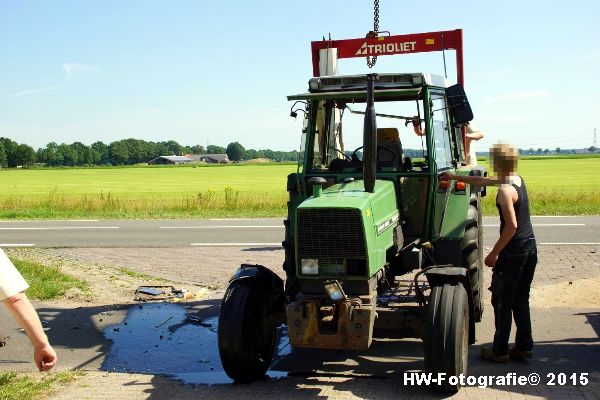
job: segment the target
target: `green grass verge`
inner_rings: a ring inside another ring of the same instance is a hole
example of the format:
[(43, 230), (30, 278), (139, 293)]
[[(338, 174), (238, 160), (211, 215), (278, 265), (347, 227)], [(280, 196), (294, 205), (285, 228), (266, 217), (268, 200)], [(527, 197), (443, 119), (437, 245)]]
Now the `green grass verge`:
[[(0, 219), (149, 218), (229, 218), (252, 217), (283, 217), (287, 211), (286, 175), (296, 171), (295, 164), (235, 164), (223, 166), (190, 167), (186, 166), (39, 169), (21, 170), (0, 170)], [(525, 179), (531, 198), (532, 213), (537, 214), (557, 215), (574, 214), (600, 214), (600, 173), (600, 157), (526, 157), (519, 162), (519, 172)], [(494, 201), (495, 189), (491, 188), (483, 206), (487, 213), (495, 213)]]
[(33, 378), (25, 374), (19, 374), (12, 372), (0, 372), (0, 400), (34, 400), (48, 397), (49, 392), (56, 389), (57, 385), (72, 382), (79, 376), (83, 375), (83, 372), (71, 371), (62, 371), (56, 373), (46, 374), (40, 379)]
[(32, 262), (11, 258), (11, 260), (29, 284), (29, 288), (26, 293), (30, 299), (43, 300), (51, 300), (63, 296), (70, 288), (76, 288), (85, 293), (89, 293), (90, 288), (88, 283), (72, 276), (62, 273), (58, 266), (47, 266)]

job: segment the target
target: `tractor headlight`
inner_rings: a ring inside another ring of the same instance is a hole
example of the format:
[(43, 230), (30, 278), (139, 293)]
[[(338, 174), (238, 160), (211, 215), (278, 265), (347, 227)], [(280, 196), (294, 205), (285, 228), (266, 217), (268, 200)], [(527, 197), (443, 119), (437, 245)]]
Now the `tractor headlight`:
[(301, 262), (301, 270), (302, 274), (311, 275), (318, 275), (319, 271), (318, 259), (302, 259)]

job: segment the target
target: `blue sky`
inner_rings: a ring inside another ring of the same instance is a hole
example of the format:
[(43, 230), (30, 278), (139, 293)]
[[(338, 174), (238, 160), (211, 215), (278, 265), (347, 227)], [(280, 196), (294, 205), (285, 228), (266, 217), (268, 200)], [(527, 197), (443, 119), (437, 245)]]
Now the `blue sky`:
[[(247, 148), (298, 149), (300, 122), (290, 118), (286, 95), (304, 92), (311, 74), (310, 42), (330, 33), (334, 39), (362, 37), (372, 26), (373, 2), (352, 0), (288, 2), (284, 1), (16, 1), (1, 0), (0, 11), (0, 134), (38, 148), (50, 141), (92, 143), (98, 140), (108, 142), (130, 137), (156, 141), (172, 139), (187, 145), (226, 144), (237, 140)], [(599, 1), (507, 1), (499, 2), (465, 1), (421, 3), (389, 0), (380, 0), (380, 29), (399, 34), (463, 28), (465, 44), (465, 86), (479, 128), (486, 133), (481, 149), (501, 139), (525, 148), (588, 147), (592, 144), (594, 127), (600, 129), (600, 54)], [(374, 72), (443, 72), (441, 53), (379, 58)], [(340, 60), (340, 73), (367, 73), (364, 59)], [(448, 65), (453, 65), (454, 52), (447, 52)]]

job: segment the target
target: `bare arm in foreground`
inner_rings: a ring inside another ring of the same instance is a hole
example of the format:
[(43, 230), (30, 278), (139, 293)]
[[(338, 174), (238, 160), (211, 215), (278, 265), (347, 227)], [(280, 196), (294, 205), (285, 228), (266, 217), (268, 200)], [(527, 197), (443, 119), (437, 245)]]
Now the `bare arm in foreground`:
[(38, 316), (35, 310), (27, 297), (23, 292), (9, 297), (3, 301), (5, 306), (13, 316), (19, 325), (23, 328), (30, 339), (34, 349), (34, 361), (39, 371), (47, 371), (51, 369), (55, 366), (57, 360), (57, 356), (54, 350), (49, 343), (48, 339), (43, 329)]

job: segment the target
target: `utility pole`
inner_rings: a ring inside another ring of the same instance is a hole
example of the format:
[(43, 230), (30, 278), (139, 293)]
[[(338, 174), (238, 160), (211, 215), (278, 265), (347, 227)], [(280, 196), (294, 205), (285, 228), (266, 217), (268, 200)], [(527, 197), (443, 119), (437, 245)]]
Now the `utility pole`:
[(597, 143), (596, 128), (594, 128), (594, 136), (593, 145), (596, 149), (598, 147)]

